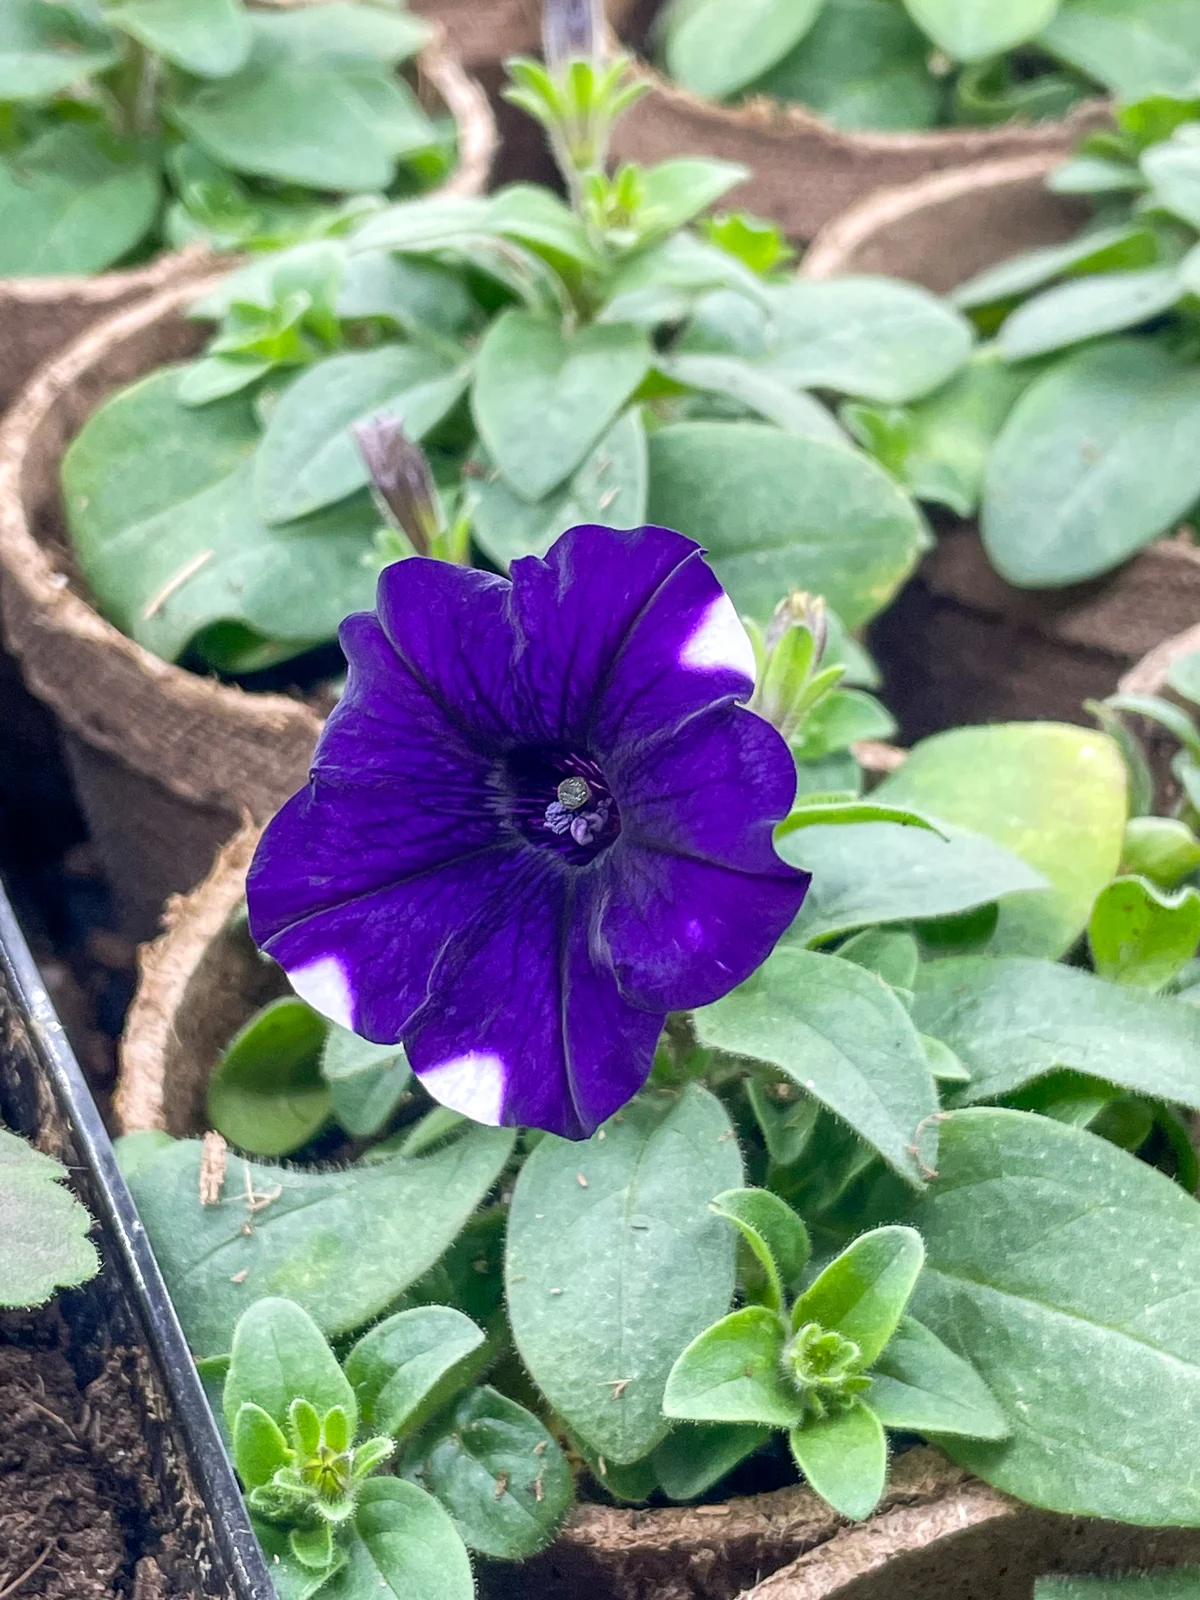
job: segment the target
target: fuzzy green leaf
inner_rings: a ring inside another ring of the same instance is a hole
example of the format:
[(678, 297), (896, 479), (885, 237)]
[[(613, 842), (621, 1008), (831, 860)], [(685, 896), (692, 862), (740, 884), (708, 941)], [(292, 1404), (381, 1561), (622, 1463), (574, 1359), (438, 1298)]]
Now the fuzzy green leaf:
[(66, 1169), (12, 1133), (0, 1128), (0, 1306), (21, 1307), (38, 1305), (49, 1299), (58, 1287), (73, 1287), (94, 1276), (100, 1266), (97, 1252), (86, 1236), (92, 1224), (87, 1212), (65, 1185)]
[(515, 1186), (508, 1228), (506, 1275), (512, 1329), (520, 1355), (548, 1401), (589, 1447), (618, 1465), (646, 1456), (668, 1429), (660, 1408), (667, 1376), (682, 1348), (727, 1309), (733, 1291), (736, 1235), (708, 1206), (716, 1195), (742, 1183), (741, 1159), (726, 1111), (706, 1089), (691, 1084), (678, 1099), (643, 1096), (630, 1104), (584, 1145), (546, 1136), (529, 1156)]

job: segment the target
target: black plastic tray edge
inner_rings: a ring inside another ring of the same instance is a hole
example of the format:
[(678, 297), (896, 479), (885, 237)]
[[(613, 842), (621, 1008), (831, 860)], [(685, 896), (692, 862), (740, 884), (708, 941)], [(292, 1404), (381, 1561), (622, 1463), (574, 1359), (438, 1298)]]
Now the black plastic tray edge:
[(220, 1562), (234, 1600), (275, 1600), (275, 1593), (263, 1555), (251, 1528), (239, 1488), (173, 1306), (129, 1190), (119, 1170), (113, 1147), (7, 898), (0, 885), (0, 961), (19, 1004), (25, 1011), (31, 1042), (45, 1070), (54, 1096), (73, 1130), (80, 1158), (90, 1171), (100, 1218), (119, 1254), (118, 1266), (139, 1309), (190, 1456), (195, 1483), (210, 1513)]

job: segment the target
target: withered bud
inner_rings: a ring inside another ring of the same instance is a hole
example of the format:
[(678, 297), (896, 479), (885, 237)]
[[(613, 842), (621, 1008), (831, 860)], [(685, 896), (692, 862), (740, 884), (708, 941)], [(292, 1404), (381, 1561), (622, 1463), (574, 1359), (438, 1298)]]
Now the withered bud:
[(602, 12), (599, 0), (545, 0), (542, 19), (542, 39), (544, 60), (552, 72), (574, 59), (598, 60), (600, 54)]
[(369, 470), (372, 490), (376, 503), (386, 519), (405, 534), (418, 554), (427, 556), (440, 529), (436, 491), (427, 460), (418, 445), (408, 438), (399, 419), (386, 413), (356, 424), (353, 429), (359, 450)]
[(813, 639), (813, 662), (819, 664), (824, 654), (828, 633), (828, 625), (825, 601), (822, 596), (815, 596), (803, 591), (793, 590), (776, 607), (765, 633), (765, 643), (768, 651), (775, 648), (789, 628), (801, 625), (807, 627)]

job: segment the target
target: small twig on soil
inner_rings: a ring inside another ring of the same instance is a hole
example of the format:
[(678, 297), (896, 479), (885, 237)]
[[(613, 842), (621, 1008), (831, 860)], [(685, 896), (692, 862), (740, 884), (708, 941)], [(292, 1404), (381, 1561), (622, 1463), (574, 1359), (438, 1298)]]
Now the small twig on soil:
[(52, 1542), (48, 1542), (39, 1555), (26, 1569), (15, 1578), (10, 1581), (6, 1581), (0, 1589), (0, 1600), (4, 1600), (15, 1593), (29, 1578), (33, 1576), (47, 1559), (54, 1547)]

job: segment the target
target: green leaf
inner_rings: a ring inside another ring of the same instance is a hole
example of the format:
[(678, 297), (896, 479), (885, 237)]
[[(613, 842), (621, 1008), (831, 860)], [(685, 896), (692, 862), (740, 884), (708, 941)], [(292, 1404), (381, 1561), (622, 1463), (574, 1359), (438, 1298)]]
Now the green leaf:
[(1082, 1072), (1140, 1094), (1200, 1108), (1200, 1018), (1191, 1007), (1108, 982), (1078, 969), (1028, 958), (967, 956), (926, 964), (918, 975), (913, 1017), (918, 1027), (946, 1043), (970, 1069), (971, 1084), (962, 1091), (965, 1102), (993, 1099), (1062, 1067)]
[(1118, 1577), (1049, 1577), (1037, 1579), (1033, 1600), (1196, 1600), (1200, 1592), (1200, 1568), (1181, 1569)]
[(955, 1459), (1005, 1493), (1047, 1509), (1144, 1525), (1196, 1524), (1200, 1517), (1200, 1439), (1193, 1421), (1200, 1398), (1200, 1327), (1195, 1314), (1196, 1283), (1200, 1280), (1200, 1211), (1195, 1200), (1167, 1178), (1100, 1138), (1034, 1114), (996, 1108), (955, 1112), (943, 1126), (938, 1180), (908, 1218), (926, 1240), (927, 1264), (914, 1298), (913, 1313), (977, 1370), (1009, 1418), (1012, 1436), (1002, 1444), (943, 1437), (939, 1442)]
[(345, 1554), (335, 1548), (333, 1564), (324, 1570), (315, 1571), (302, 1565), (293, 1554), (288, 1530), (251, 1515), (251, 1524), (268, 1563), (272, 1586), (277, 1600), (310, 1600), (345, 1563)]
[(838, 948), (839, 956), (873, 972), (893, 989), (912, 990), (920, 963), (920, 952), (915, 937), (902, 930), (883, 928), (869, 928), (855, 935)]
[(295, 1299), (330, 1337), (357, 1329), (380, 1313), (434, 1264), (465, 1225), (504, 1167), (513, 1143), (512, 1131), (471, 1126), (453, 1143), (417, 1160), (398, 1156), (340, 1171), (293, 1170), (230, 1159), (222, 1204), (202, 1207), (199, 1202), (200, 1142), (180, 1141), (130, 1178), (130, 1185), (193, 1351), (201, 1358), (229, 1350), (235, 1322), (248, 1301), (257, 1296), (280, 1295)]
[(688, 232), (679, 232), (632, 255), (619, 265), (606, 285), (608, 300), (599, 316), (602, 323), (633, 324), (650, 329), (684, 320), (709, 291), (731, 290), (761, 309), (766, 303), (766, 292), (758, 276), (725, 250)]
[(1175, 132), (1173, 137), (1144, 151), (1140, 159), (1141, 171), (1149, 181), (1156, 202), (1193, 227), (1200, 229), (1200, 145), (1196, 141), (1196, 123), (1189, 122)]
[(764, 368), (794, 386), (827, 388), (853, 397), (893, 404), (915, 400), (944, 384), (967, 360), (974, 339), (970, 325), (951, 305), (915, 285), (881, 277), (848, 276), (822, 281), (797, 280), (769, 291), (773, 316)]
[(345, 1409), (354, 1426), (359, 1411), (354, 1393), (319, 1327), (301, 1306), (288, 1299), (270, 1296), (253, 1302), (239, 1317), (233, 1333), (231, 1361), (223, 1392), (222, 1407), (226, 1422), (236, 1438), (241, 1410), (247, 1404), (260, 1408), (281, 1430), (287, 1427), (293, 1400), (304, 1399), (321, 1415), (337, 1405)]
[(902, 8), (891, 0), (826, 0), (818, 17), (802, 43), (754, 84), (754, 91), (806, 106), (841, 130), (906, 130), (928, 128), (941, 119), (943, 91), (928, 69), (929, 44)]
[[(50, 5), (44, 0), (7, 0), (0, 12), (0, 102), (49, 100), (98, 73), (106, 71), (121, 59), (121, 45), (108, 29), (93, 22), (91, 18), (64, 4)], [(8, 223), (12, 215), (6, 208), (5, 217)]]
[[(6, 222), (0, 237), (0, 276), (88, 274), (106, 269), (134, 249), (153, 224), (160, 203), (161, 185), (156, 163), (148, 153), (79, 124), (65, 124), (48, 130), (18, 153), (0, 159), (0, 207)], [(37, 0), (41, 11), (65, 9)]]
[(234, 1463), (243, 1485), (249, 1490), (269, 1482), (277, 1469), (285, 1465), (289, 1459), (289, 1448), (284, 1434), (273, 1418), (260, 1406), (250, 1401), (242, 1401), (232, 1422)]
[(943, 1041), (928, 1034), (921, 1034), (922, 1043), (934, 1077), (940, 1083), (962, 1084), (970, 1081), (970, 1072), (963, 1062)]
[(735, 186), (749, 178), (749, 170), (739, 164), (705, 157), (678, 157), (641, 169), (640, 174), (641, 195), (637, 213), (637, 225), (642, 241), (666, 237), (693, 220)]
[(294, 1558), (302, 1565), (328, 1576), (333, 1563), (335, 1550), (331, 1525), (327, 1522), (322, 1522), (313, 1527), (296, 1527), (289, 1532), (289, 1547)]
[(737, 356), (684, 353), (658, 357), (655, 364), (660, 372), (689, 388), (723, 395), (787, 432), (839, 444), (846, 444), (845, 436), (828, 409), (804, 391), (798, 391)]
[(307, 1144), (327, 1121), (331, 1110), (330, 1094), (319, 1070), (327, 1023), (304, 1002), (291, 996), (271, 1001), (242, 1028), (220, 1058), (208, 1082), (206, 1095), (207, 1115), (212, 1125), (233, 1144), (250, 1153), (272, 1157), (288, 1154)]
[(869, 1516), (881, 1498), (886, 1480), (887, 1454), (885, 1434), (878, 1420), (864, 1403), (856, 1399), (847, 1410), (792, 1430), (789, 1437), (792, 1453), (809, 1486), (836, 1510), (855, 1521)]
[(729, 1314), (696, 1337), (679, 1356), (669, 1374), (662, 1403), (665, 1415), (686, 1420), (749, 1423), (775, 1428), (793, 1427), (805, 1408), (797, 1390), (784, 1379), (781, 1363), (788, 1330), (777, 1312), (758, 1306), (748, 1306)]
[(256, 509), (265, 523), (286, 523), (344, 499), (369, 483), (369, 472), (351, 431), (355, 423), (386, 413), (402, 422), (409, 438), (419, 443), (449, 412), (467, 387), (468, 369), (418, 345), (390, 344), (371, 350), (338, 354), (307, 369), (284, 393), (273, 410), (255, 458), (253, 476)]
[(609, 429), (650, 367), (650, 349), (642, 331), (620, 323), (585, 326), (568, 339), (553, 322), (510, 309), (492, 323), (479, 349), (472, 402), (475, 419), (483, 444), (512, 489), (528, 501), (539, 501), (575, 471)]
[(516, 1561), (531, 1556), (550, 1542), (573, 1501), (571, 1470), (557, 1442), (536, 1417), (511, 1399), (486, 1386), (464, 1396), (442, 1422), (433, 1438), (419, 1441), (420, 1456), (405, 1463), (405, 1475), (416, 1476), (453, 1517), (466, 1544), (481, 1555)]
[(393, 65), (416, 50), (427, 36), (424, 25), (413, 18), (347, 2), (271, 13), (251, 13), (252, 45), (245, 66), (234, 75), (206, 83), (180, 84), (170, 104), (170, 114), (190, 138), (232, 171), (338, 192), (369, 192), (390, 187), (397, 159), (436, 144), (436, 133), (411, 91), (394, 75)]
[(949, 1434), (989, 1440), (1004, 1439), (1010, 1431), (1008, 1421), (975, 1369), (914, 1318), (902, 1317), (897, 1330), (873, 1366), (871, 1387), (863, 1398), (885, 1427), (929, 1436)]
[(321, 1600), (405, 1600), (474, 1600), (475, 1590), (469, 1558), (450, 1516), (431, 1495), (412, 1483), (392, 1477), (370, 1479), (362, 1485), (349, 1539), (347, 1563), (321, 1591)]
[(508, 1227), (506, 1276), (511, 1324), (519, 1353), (548, 1402), (595, 1452), (620, 1465), (642, 1459), (667, 1432), (660, 1405), (668, 1372), (686, 1343), (727, 1310), (734, 1284), (735, 1235), (708, 1207), (712, 1197), (742, 1182), (740, 1155), (726, 1111), (708, 1091), (692, 1084), (677, 1100), (645, 1096), (631, 1103), (583, 1146), (546, 1136), (529, 1156), (515, 1186)]
[(92, 1222), (84, 1208), (62, 1181), (68, 1176), (65, 1168), (12, 1133), (0, 1128), (0, 1267), (0, 1306), (23, 1307), (38, 1305), (48, 1300), (58, 1287), (74, 1287), (95, 1275), (100, 1265), (96, 1249), (86, 1237)]
[(996, 952), (1061, 956), (1082, 932), (1097, 893), (1113, 877), (1119, 863), (1126, 813), (1125, 772), (1117, 747), (1106, 735), (1072, 725), (1048, 723), (1017, 723), (958, 729), (921, 741), (873, 793), (882, 802), (908, 804), (953, 826), (971, 829), (1006, 847), (1049, 880), (1052, 888), (1005, 898), (992, 946)]
[(684, 530), (709, 550), (712, 566), (740, 612), (767, 623), (781, 595), (798, 586), (823, 595), (848, 627), (857, 627), (885, 607), (912, 570), (925, 541), (923, 522), (910, 500), (875, 463), (839, 444), (795, 436), (758, 423), (685, 422), (663, 428), (649, 438), (649, 521)]
[(1098, 273), (1152, 266), (1159, 257), (1155, 234), (1142, 224), (1126, 223), (1086, 228), (1069, 241), (1023, 252), (987, 269), (958, 287), (950, 298), (962, 309), (982, 308), (1026, 294), (1070, 273)]
[(1098, 155), (1079, 155), (1051, 171), (1046, 181), (1047, 187), (1054, 193), (1071, 195), (1076, 194), (1088, 195), (1137, 192), (1145, 187), (1139, 169), (1130, 162), (1113, 159)]
[(523, 555), (543, 556), (556, 538), (569, 527), (595, 522), (614, 527), (637, 527), (645, 521), (647, 466), (646, 437), (639, 407), (625, 411), (565, 485), (533, 505), (514, 492), (494, 470), (475, 483), (474, 536), (486, 555), (503, 569)]
[(822, 0), (745, 0), (733, 6), (725, 0), (696, 0), (677, 13), (678, 19), (669, 26), (666, 39), (666, 64), (671, 76), (697, 94), (712, 99), (725, 99), (763, 74), (793, 48), (813, 24), (821, 8)]
[(321, 1060), (322, 1077), (331, 1085), (369, 1076), (406, 1060), (403, 1046), (396, 1044), (376, 1044), (335, 1023), (326, 1023), (326, 1031)]
[(798, 1161), (808, 1148), (822, 1109), (819, 1102), (798, 1090), (790, 1080), (767, 1083), (756, 1078), (747, 1081), (747, 1094), (771, 1161), (786, 1166)]
[(999, 350), (1008, 361), (1017, 361), (1063, 349), (1086, 340), (1137, 326), (1172, 308), (1186, 293), (1177, 266), (1169, 265), (1083, 277), (1048, 289), (1017, 309), (1004, 323), (999, 336)]
[(1166, 683), (1179, 695), (1195, 704), (1200, 704), (1200, 651), (1194, 651), (1175, 658), (1167, 668)]
[(851, 826), (857, 828), (867, 824), (885, 823), (933, 832), (945, 843), (950, 838), (939, 826), (912, 809), (879, 804), (871, 800), (822, 800), (806, 799), (776, 826), (775, 839), (779, 841), (803, 830), (816, 827)]
[(251, 47), (251, 30), (248, 15), (238, 0), (125, 0), (104, 8), (105, 22), (131, 35), (153, 53), (200, 77), (221, 78), (237, 71), (245, 62)]
[(713, 1199), (712, 1209), (736, 1226), (765, 1273), (772, 1292), (771, 1309), (781, 1311), (786, 1291), (797, 1281), (811, 1254), (811, 1242), (803, 1222), (786, 1202), (767, 1189), (743, 1188), (727, 1191)]
[(1191, 0), (1063, 0), (1055, 17), (1042, 31), (1038, 44), (1123, 98), (1136, 99), (1158, 92), (1187, 93), (1200, 71), (1200, 18)]
[(1146, 816), (1132, 816), (1126, 824), (1122, 854), (1122, 871), (1144, 876), (1163, 889), (1171, 889), (1200, 867), (1200, 841), (1190, 827), (1180, 819)]
[(413, 1431), (445, 1404), (472, 1373), (470, 1358), (480, 1352), (486, 1337), (470, 1318), (452, 1307), (430, 1305), (399, 1312), (378, 1324), (352, 1347), (343, 1366), (361, 1407), (364, 1429), (394, 1435)]
[(1173, 894), (1163, 893), (1142, 877), (1119, 877), (1099, 894), (1087, 929), (1096, 972), (1114, 982), (1157, 991), (1171, 981), (1195, 954), (1200, 940), (1200, 892), (1188, 886)]
[(988, 456), (1003, 422), (1032, 375), (1006, 365), (989, 352), (973, 360), (938, 391), (906, 409), (878, 409), (850, 403), (843, 407), (842, 416), (853, 435), (918, 499), (945, 504), (959, 516), (972, 516), (978, 505)]
[(412, 1080), (411, 1069), (403, 1052), (387, 1047), (387, 1055), (379, 1066), (347, 1076), (329, 1078), (325, 1068), (332, 1113), (340, 1125), (354, 1138), (371, 1138), (384, 1128), (407, 1092)]
[(777, 838), (782, 859), (813, 872), (813, 880), (800, 913), (784, 939), (789, 942), (819, 943), (841, 933), (876, 924), (945, 917), (987, 905), (1001, 897), (1029, 891), (1044, 892), (1046, 879), (1012, 852), (978, 834), (949, 830), (949, 834), (888, 822), (867, 822), (852, 826), (814, 826)]
[[(176, 660), (193, 644), (227, 670), (247, 670), (281, 660), (334, 637), (343, 616), (373, 604), (374, 576), (362, 560), (379, 521), (367, 494), (281, 529), (266, 526), (254, 513), (252, 456), (260, 436), (251, 403), (243, 394), (195, 410), (178, 397), (179, 368), (166, 368), (122, 391), (95, 412), (68, 448), (62, 469), (71, 535), (80, 566), (105, 615), (136, 641), (168, 660)], [(244, 659), (224, 652), (217, 624), (236, 624), (249, 638)], [(153, 475), (139, 469), (151, 454), (157, 465)]]
[[(704, 1045), (776, 1067), (851, 1126), (907, 1182), (920, 1186), (922, 1167), (912, 1149), (920, 1128), (937, 1110), (937, 1095), (921, 1042), (903, 1005), (877, 977), (851, 962), (789, 946), (779, 946), (753, 977), (725, 998), (694, 1013), (697, 1036)], [(931, 1151), (937, 1142), (932, 1127), (921, 1149)]]
[(516, 183), (504, 187), (491, 197), (487, 224), (502, 236), (514, 239), (539, 253), (558, 272), (568, 269), (598, 270), (600, 263), (585, 223), (554, 193), (538, 184)]
[(826, 1267), (793, 1306), (792, 1327), (798, 1329), (811, 1322), (838, 1333), (858, 1346), (864, 1368), (873, 1365), (894, 1333), (907, 1306), (923, 1264), (924, 1252), (920, 1236), (910, 1228), (889, 1226), (859, 1236)]
[(657, 1482), (670, 1500), (691, 1501), (704, 1494), (770, 1438), (773, 1430), (753, 1424), (685, 1423), (675, 1427), (652, 1453), (651, 1462)]
[(1058, 0), (948, 0), (904, 0), (907, 11), (939, 48), (958, 61), (979, 61), (1002, 53), (1027, 42), (1050, 22), (1058, 8)]
[(1036, 379), (1015, 406), (999, 436), (987, 469), (981, 527), (987, 552), (1000, 573), (1017, 586), (1059, 585), (1081, 581), (1109, 570), (1159, 534), (1170, 530), (1200, 494), (1200, 458), (1186, 444), (1200, 420), (1200, 369), (1161, 346), (1147, 341), (1117, 340), (1080, 350)]

